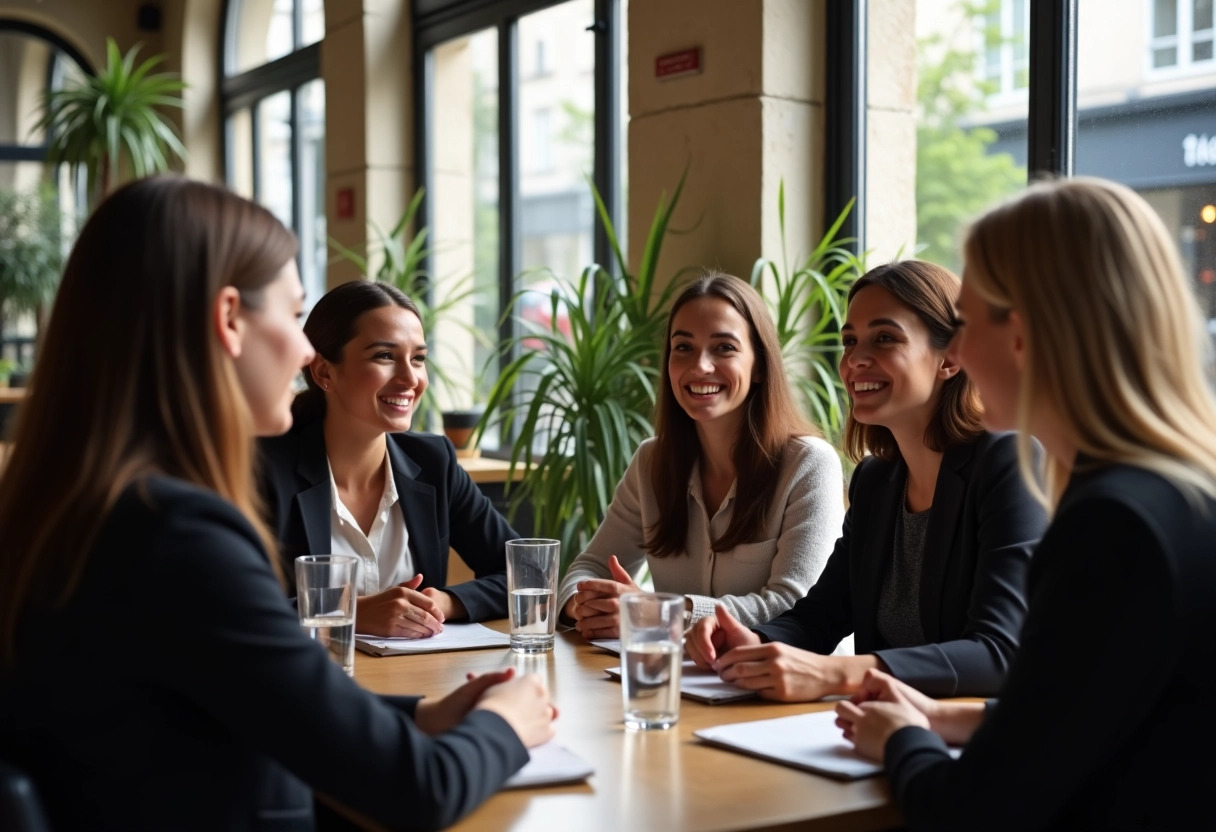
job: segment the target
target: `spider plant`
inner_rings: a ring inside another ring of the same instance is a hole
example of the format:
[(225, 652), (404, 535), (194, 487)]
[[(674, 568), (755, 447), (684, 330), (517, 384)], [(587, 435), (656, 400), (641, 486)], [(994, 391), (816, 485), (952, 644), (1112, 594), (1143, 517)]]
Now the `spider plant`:
[(184, 104), (180, 94), (186, 85), (175, 74), (151, 71), (165, 58), (159, 54), (136, 65), (138, 45), (123, 55), (113, 39), (107, 37), (107, 62), (100, 72), (44, 93), (44, 115), (35, 129), (46, 131), (49, 143), (46, 160), (50, 164), (64, 163), (86, 169), (89, 199), (94, 203), (119, 184), (122, 171), (127, 168), (137, 178), (168, 169), (172, 160), (186, 158), (186, 150), (160, 108), (182, 108)]
[[(609, 239), (619, 276), (597, 264), (588, 266), (574, 279), (549, 274), (556, 286), (547, 296), (551, 314), (547, 326), (516, 317), (521, 332), (502, 346), (500, 355), (514, 355), (491, 389), (479, 431), (497, 420), (503, 437), (513, 437), (510, 467), (525, 466), (522, 480), (510, 487), (512, 514), (525, 504), (531, 505), (534, 532), (562, 540), (562, 571), (596, 530), (639, 443), (653, 434), (652, 421), (668, 306), (679, 285), (674, 278), (661, 287), (655, 283), (661, 244), (685, 182), (683, 175), (668, 202), (664, 192), (654, 216), (636, 274), (631, 273), (610, 219), (598, 192), (592, 187), (599, 220)], [(517, 293), (507, 313), (531, 290)], [(568, 336), (559, 326), (568, 320)]]
[(849, 247), (856, 240), (837, 236), (853, 205), (851, 199), (807, 257), (791, 269), (786, 251), (784, 182), (779, 185), (778, 214), (782, 247), (780, 268), (772, 259), (757, 258), (749, 280), (765, 299), (775, 322), (787, 372), (807, 413), (824, 431), (829, 441), (838, 446), (845, 422), (847, 396), (837, 371), (841, 354), (840, 329), (844, 325), (848, 291), (853, 283), (865, 270), (865, 255), (855, 255)]

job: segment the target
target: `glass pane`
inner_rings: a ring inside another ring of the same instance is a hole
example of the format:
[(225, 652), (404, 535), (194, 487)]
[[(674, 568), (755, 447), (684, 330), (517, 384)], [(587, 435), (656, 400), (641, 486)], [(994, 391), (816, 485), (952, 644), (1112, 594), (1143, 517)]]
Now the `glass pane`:
[(1153, 49), (1153, 67), (1158, 68), (1174, 66), (1178, 63), (1176, 47), (1168, 47), (1170, 48)]
[(1195, 62), (1211, 60), (1213, 55), (1213, 44), (1211, 40), (1205, 41), (1198, 41), (1193, 44), (1192, 55), (1192, 60)]
[[(1214, 79), (1211, 73), (1159, 81), (1122, 57), (1148, 40), (1144, 19), (1134, 15), (1110, 15), (1105, 0), (1083, 0), (1079, 3), (1078, 122), (1075, 169), (1078, 174), (1098, 176), (1127, 184), (1143, 195), (1157, 211), (1173, 235), (1207, 317), (1216, 320), (1216, 204), (1216, 98), (1211, 94)], [(1176, 50), (1154, 50), (1154, 66), (1176, 63)], [(1211, 39), (1195, 45), (1194, 60), (1211, 58)]]
[(1155, 0), (1154, 4), (1153, 27), (1153, 37), (1162, 37), (1176, 35), (1178, 31), (1177, 24), (1177, 0)]
[(293, 0), (235, 0), (232, 13), (234, 17), (228, 22), (233, 53), (228, 56), (228, 74), (237, 74), (284, 56), (293, 51)]
[[(432, 302), (441, 304), (472, 289), (472, 293), (446, 311), (435, 331), (426, 333), (432, 348), (431, 394), (443, 408), (468, 408), (482, 396), (497, 375), (496, 368), (479, 380), (478, 374), (494, 352), (499, 315), (499, 163), (497, 30), (490, 29), (444, 43), (433, 49), (434, 71), (431, 178), (434, 183), (431, 204), (432, 258), (434, 279)], [(481, 445), (489, 450), (497, 446), (496, 438), (487, 434)], [(478, 340), (474, 331), (488, 336)]]
[(235, 192), (251, 200), (254, 195), (252, 117), (250, 108), (242, 108), (230, 117), (226, 126), (229, 158), (228, 169), (228, 186)]
[(1197, 32), (1204, 30), (1211, 29), (1213, 25), (1213, 5), (1212, 0), (1194, 0), (1192, 30)]
[(51, 44), (38, 38), (15, 32), (0, 32), (0, 97), (0, 144), (39, 145), (45, 142), (44, 132), (35, 130), (35, 126), (41, 116), (42, 96), (47, 87), (58, 52)]
[[(1013, 9), (1008, 0), (993, 17), (974, 15), (976, 4), (965, 0), (921, 0), (916, 5), (915, 31), (906, 31), (907, 42), (869, 45), (868, 115), (866, 248), (871, 250), (870, 264), (912, 255), (957, 270), (960, 264), (958, 248), (960, 229), (973, 216), (1025, 185), (1027, 97), (1014, 95), (1013, 59), (1016, 40)], [(987, 46), (1003, 53), (1001, 84), (978, 84), (985, 74)], [(870, 32), (891, 32), (872, 17)], [(884, 13), (872, 4), (871, 15)], [(1003, 22), (999, 29), (990, 25), (994, 20)], [(914, 87), (906, 79), (918, 78)]]
[(294, 226), (292, 211), (293, 185), (291, 158), (292, 128), (290, 119), (291, 107), (291, 92), (286, 91), (264, 98), (257, 106), (256, 172), (257, 180), (256, 199), (269, 209), (288, 227)]
[(300, 139), (298, 181), (300, 197), (300, 226), (297, 230), (300, 244), (300, 270), (308, 308), (325, 292), (326, 282), (327, 240), (325, 205), (325, 83), (319, 79), (302, 86), (297, 93), (298, 130)]
[[(574, 280), (582, 269), (593, 262), (593, 237), (594, 205), (587, 179), (592, 175), (595, 131), (594, 94), (594, 33), (586, 31), (594, 19), (593, 0), (570, 0), (519, 19), (518, 35), (522, 60), (541, 51), (548, 56), (544, 74), (530, 73), (526, 64), (519, 66), (520, 216), (518, 226), (525, 285), (547, 292), (555, 288), (554, 274)], [(542, 316), (547, 318), (549, 312), (546, 304)]]
[(301, 0), (301, 14), (302, 18), (300, 48), (319, 41), (323, 39), (325, 31), (325, 24), (323, 0)]

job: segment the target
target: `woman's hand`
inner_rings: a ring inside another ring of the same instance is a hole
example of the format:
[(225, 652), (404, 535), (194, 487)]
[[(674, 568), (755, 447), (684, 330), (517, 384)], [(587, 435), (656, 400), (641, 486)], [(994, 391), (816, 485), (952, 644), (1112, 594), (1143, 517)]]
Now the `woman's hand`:
[(829, 695), (853, 692), (860, 683), (867, 667), (874, 667), (878, 661), (872, 656), (825, 656), (781, 643), (771, 642), (752, 646), (737, 647), (724, 653), (713, 666), (723, 680), (758, 692), (763, 698), (786, 702), (803, 702), (814, 701)]
[(416, 707), (414, 719), (419, 728), (428, 734), (433, 736), (449, 730), (459, 723), (481, 698), (490, 687), (511, 680), (515, 674), (514, 668), (507, 668), (503, 670), (486, 673), (479, 676), (471, 673), (467, 674), (465, 683), (441, 699), (420, 701)]
[(837, 725), (843, 729), (845, 739), (853, 743), (858, 753), (882, 762), (886, 743), (890, 736), (901, 728), (912, 724), (931, 730), (930, 714), (938, 710), (939, 703), (881, 671), (871, 670), (866, 673), (861, 689), (848, 701), (842, 701), (836, 706)]
[(434, 599), (416, 589), (424, 577), (419, 573), (410, 580), (379, 593), (358, 598), (356, 604), (356, 628), (358, 632), (378, 636), (413, 638), (426, 638), (441, 632), (446, 616)]
[(442, 622), (448, 622), (468, 619), (468, 614), (466, 608), (457, 596), (449, 592), (432, 587), (428, 587), (420, 592), (434, 602), (442, 614)]
[(487, 689), (475, 706), (476, 709), (484, 709), (497, 713), (511, 726), (525, 746), (530, 748), (543, 744), (554, 737), (553, 721), (558, 717), (558, 710), (551, 704), (548, 693), (539, 676), (532, 674), (513, 679), (513, 668), (503, 672), (510, 674), (506, 680)]
[(587, 639), (619, 638), (619, 597), (624, 593), (641, 591), (627, 571), (622, 567), (616, 556), (611, 556), (608, 563), (613, 579), (587, 579), (576, 584), (578, 591), (567, 604), (563, 611), (568, 618), (573, 619), (580, 634)]
[(696, 622), (686, 635), (685, 642), (688, 655), (699, 668), (718, 670), (717, 663), (720, 657), (736, 648), (751, 646), (761, 644), (760, 637), (745, 627), (734, 618), (725, 607), (720, 604), (715, 606), (715, 615), (703, 618)]

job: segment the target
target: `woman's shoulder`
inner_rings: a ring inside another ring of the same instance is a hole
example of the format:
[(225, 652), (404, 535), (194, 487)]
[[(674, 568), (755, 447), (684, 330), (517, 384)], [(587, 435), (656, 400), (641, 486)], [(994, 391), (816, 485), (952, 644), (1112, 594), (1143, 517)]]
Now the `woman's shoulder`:
[(153, 532), (163, 532), (176, 526), (212, 521), (247, 531), (256, 537), (248, 520), (233, 504), (208, 488), (173, 477), (156, 475), (142, 478), (128, 485), (116, 503), (106, 525), (134, 525)]
[(806, 467), (821, 468), (825, 466), (837, 469), (841, 469), (840, 457), (835, 448), (822, 437), (811, 435), (791, 436), (787, 442), (785, 453), (789, 464), (801, 468)]

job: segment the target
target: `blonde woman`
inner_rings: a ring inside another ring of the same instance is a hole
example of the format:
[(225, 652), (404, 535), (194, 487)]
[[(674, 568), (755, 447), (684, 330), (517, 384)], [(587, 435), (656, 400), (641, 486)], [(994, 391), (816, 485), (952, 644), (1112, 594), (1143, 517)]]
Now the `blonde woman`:
[[(1203, 370), (1206, 334), (1169, 234), (1145, 201), (1123, 185), (1080, 179), (1036, 186), (977, 220), (966, 237), (964, 280), (958, 305), (961, 327), (958, 357), (980, 391), (990, 427), (1019, 427), (1024, 473), (1031, 482), (1030, 434), (1040, 439), (1048, 457), (1042, 495), (1055, 514), (1030, 566), (1028, 612), (1017, 654), (995, 707), (934, 702), (881, 672), (870, 671), (860, 694), (838, 706), (839, 724), (861, 752), (884, 761), (897, 800), (911, 828), (1064, 829), (1202, 829), (1212, 823), (1208, 787), (1216, 771), (1203, 753), (1216, 741), (1216, 645), (1216, 406)], [(946, 754), (946, 742), (968, 746), (957, 762)]]

